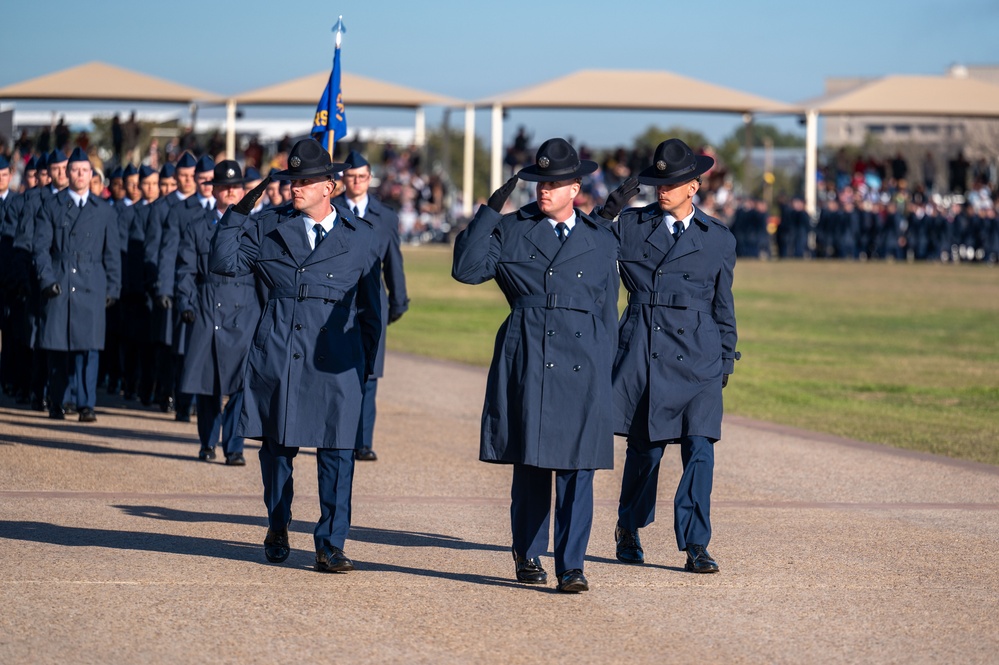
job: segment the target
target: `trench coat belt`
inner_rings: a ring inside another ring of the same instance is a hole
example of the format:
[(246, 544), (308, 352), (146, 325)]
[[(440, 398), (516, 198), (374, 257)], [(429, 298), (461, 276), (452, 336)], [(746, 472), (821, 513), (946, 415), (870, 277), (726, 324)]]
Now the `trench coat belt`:
[(320, 284), (302, 284), (296, 287), (280, 287), (269, 289), (268, 299), (294, 298), (299, 300), (312, 299), (317, 299), (336, 302), (343, 297), (343, 293), (339, 290)]
[(228, 277), (214, 274), (204, 275), (198, 274), (195, 278), (195, 283), (198, 285), (210, 284), (215, 285), (255, 286), (255, 276), (251, 275), (239, 277)]
[(102, 255), (89, 252), (52, 252), (51, 257), (54, 261), (71, 260), (75, 260), (81, 262), (99, 262), (103, 260), (103, 256)]
[(691, 309), (702, 312), (711, 313), (713, 304), (707, 300), (693, 298), (687, 294), (652, 291), (629, 293), (629, 304), (644, 304), (656, 307), (668, 307), (684, 309)]
[(593, 314), (594, 310), (592, 302), (587, 302), (579, 297), (568, 296), (554, 293), (549, 294), (521, 296), (513, 300), (511, 305), (512, 309), (531, 308), (560, 309), (569, 309)]

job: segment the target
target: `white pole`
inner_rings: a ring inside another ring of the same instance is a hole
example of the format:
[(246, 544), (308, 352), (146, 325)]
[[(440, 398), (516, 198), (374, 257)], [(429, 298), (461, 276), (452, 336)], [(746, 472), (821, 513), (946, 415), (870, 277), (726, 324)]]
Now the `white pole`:
[(495, 191), (502, 185), (503, 181), (502, 165), (503, 149), (502, 143), (503, 125), (503, 112), (501, 104), (494, 104), (492, 108), (491, 129), (491, 156), (490, 179), (490, 191)]
[(473, 211), (474, 183), (475, 107), (471, 105), (465, 105), (465, 123), (462, 192), (463, 192), (463, 215), (470, 217)]
[(423, 147), (426, 142), (425, 108), (421, 107), (416, 107), (415, 112), (414, 143), (417, 147)]
[(234, 161), (236, 152), (236, 110), (237, 104), (235, 99), (228, 99), (226, 103), (226, 158)]
[(806, 115), (806, 152), (805, 175), (805, 199), (806, 211), (815, 220), (817, 213), (817, 195), (816, 188), (817, 166), (817, 124), (818, 112), (814, 110), (807, 110)]

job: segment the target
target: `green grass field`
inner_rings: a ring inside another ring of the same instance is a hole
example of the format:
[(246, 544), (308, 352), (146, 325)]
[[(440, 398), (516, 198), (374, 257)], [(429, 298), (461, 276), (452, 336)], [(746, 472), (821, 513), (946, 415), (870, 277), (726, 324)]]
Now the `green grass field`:
[[(742, 357), (726, 391), (726, 412), (853, 438), (999, 465), (999, 270), (987, 266), (889, 263), (759, 262), (746, 260), (736, 265), (735, 296)], [(488, 366), (497, 328), (509, 312), (504, 299), (493, 282), (474, 287), (460, 284), (450, 278), (451, 250), (446, 247), (404, 248), (411, 310), (389, 330), (388, 346), (394, 350)]]

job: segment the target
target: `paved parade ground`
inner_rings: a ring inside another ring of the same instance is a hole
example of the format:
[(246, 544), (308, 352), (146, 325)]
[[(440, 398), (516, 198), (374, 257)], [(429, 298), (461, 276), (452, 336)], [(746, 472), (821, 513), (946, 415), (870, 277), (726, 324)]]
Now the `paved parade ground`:
[(999, 468), (909, 452), (732, 417), (727, 418), (716, 456), (711, 552), (722, 567), (717, 575), (686, 574), (672, 532), (672, 496), (679, 474), (679, 452), (668, 449), (661, 478), (658, 522), (641, 533), (648, 564), (635, 568), (615, 561), (613, 535), (625, 442), (617, 441), (615, 470), (597, 472), (595, 516), (586, 569), (592, 591), (574, 596), (555, 592), (552, 558), (543, 559), (551, 581), (542, 588), (514, 583), (509, 530), (509, 468), (477, 462), (479, 418), (486, 376), (484, 369), (390, 353), (378, 394), (377, 461), (356, 464), (353, 525), (345, 550), (358, 570), (341, 576), (315, 573), (312, 529), (318, 516), (314, 454), (299, 455), (290, 556), (284, 564), (268, 564), (262, 555), (265, 524), (256, 442), (248, 441), (246, 468), (197, 461), (197, 428), (153, 409), (127, 409), (121, 401), (98, 402), (98, 423), (58, 422), (5, 400), (0, 416), (0, 663), (667, 663), (858, 662), (881, 663), (999, 662)]

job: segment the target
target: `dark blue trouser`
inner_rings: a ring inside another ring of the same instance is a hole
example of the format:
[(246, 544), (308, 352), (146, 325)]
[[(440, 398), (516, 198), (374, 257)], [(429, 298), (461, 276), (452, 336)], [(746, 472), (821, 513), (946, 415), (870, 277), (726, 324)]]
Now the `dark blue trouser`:
[(365, 382), (363, 389), (363, 395), (360, 420), (354, 449), (373, 448), (373, 432), (376, 416), (376, 404), (377, 378), (372, 378)]
[(552, 474), (555, 473), (555, 487), (554, 552), (556, 576), (568, 570), (582, 569), (591, 529), (593, 510), (593, 470), (552, 470), (518, 464), (514, 464), (511, 492), (511, 522), (514, 551), (524, 558), (534, 558), (547, 553), (548, 545), (552, 483)]
[[(351, 516), (351, 498), (354, 463), (352, 450), (317, 448), (318, 484), (321, 515), (314, 532), (316, 550), (327, 544), (343, 549), (349, 529)], [(259, 454), (264, 491), (264, 499), (270, 528), (277, 530), (286, 527), (291, 521), (291, 508), (294, 495), (293, 462), (300, 448), (282, 446), (269, 439), (263, 439)]]
[(227, 455), (243, 452), (244, 444), (244, 438), (236, 435), (236, 427), (242, 409), (243, 397), (243, 391), (239, 390), (231, 395), (223, 411), (222, 404), (222, 395), (196, 395), (197, 425), (201, 446), (214, 448), (219, 441), (220, 433), (223, 453)]
[(99, 354), (98, 350), (87, 350), (83, 351), (48, 351), (49, 373), (50, 409), (59, 409), (63, 403), (75, 404), (78, 409), (87, 408), (94, 409), (96, 405), (96, 396), (98, 372)]
[[(710, 498), (713, 481), (714, 449), (710, 439), (691, 435), (680, 440), (681, 456), (683, 471), (674, 499), (674, 529), (679, 550), (684, 551), (688, 545), (697, 544), (707, 546), (711, 537), (710, 514)], [(667, 442), (642, 442), (629, 439), (620, 495), (618, 525), (629, 530), (637, 530), (654, 522), (659, 469)]]

